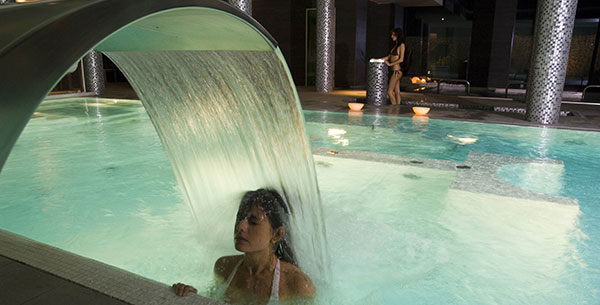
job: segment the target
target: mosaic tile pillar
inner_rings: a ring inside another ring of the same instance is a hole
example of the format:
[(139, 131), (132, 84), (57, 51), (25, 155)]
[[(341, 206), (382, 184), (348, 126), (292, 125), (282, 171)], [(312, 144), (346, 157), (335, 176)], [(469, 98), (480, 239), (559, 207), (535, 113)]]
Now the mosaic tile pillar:
[(103, 64), (102, 57), (102, 53), (93, 49), (90, 53), (83, 58), (85, 84), (87, 92), (93, 92), (94, 94), (99, 96), (103, 94), (105, 89), (105, 80)]
[(384, 105), (385, 103), (388, 84), (388, 68), (383, 60), (373, 59), (369, 61), (367, 77), (367, 102), (374, 105), (379, 106)]
[(335, 42), (335, 0), (317, 0), (317, 6), (316, 10), (317, 14), (317, 52), (316, 75), (316, 90), (319, 92), (331, 92), (334, 86)]
[(15, 3), (15, 0), (0, 0), (0, 5), (11, 4)]
[(228, 0), (228, 3), (237, 8), (243, 11), (250, 16), (252, 16), (252, 0)]
[(533, 48), (527, 84), (527, 98), (526, 117), (528, 121), (544, 124), (554, 124), (558, 122), (569, 52), (578, 0), (538, 0)]

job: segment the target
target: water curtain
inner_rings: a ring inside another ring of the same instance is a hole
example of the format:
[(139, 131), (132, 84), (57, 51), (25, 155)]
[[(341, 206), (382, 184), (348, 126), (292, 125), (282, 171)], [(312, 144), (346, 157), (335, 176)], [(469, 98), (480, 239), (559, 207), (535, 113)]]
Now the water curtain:
[[(180, 185), (198, 225), (198, 237), (201, 242), (211, 246), (215, 259), (219, 256), (233, 254), (233, 233), (235, 216), (240, 198), (245, 191), (271, 186), (286, 196), (292, 215), (292, 227), (291, 236), (300, 266), (317, 281), (323, 280), (328, 270), (324, 226), (319, 194), (311, 152), (304, 128), (298, 100), (280, 55), (275, 51), (132, 51), (128, 52), (107, 52), (108, 56), (121, 68), (139, 95), (157, 130)], [(214, 261), (202, 262), (210, 269)]]

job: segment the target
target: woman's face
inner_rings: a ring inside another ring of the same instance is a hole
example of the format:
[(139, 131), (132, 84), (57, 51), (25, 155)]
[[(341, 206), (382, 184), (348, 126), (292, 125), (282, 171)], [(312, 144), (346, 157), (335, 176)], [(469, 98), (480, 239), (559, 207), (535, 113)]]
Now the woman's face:
[(397, 40), (397, 36), (393, 31), (391, 34), (391, 38), (394, 42), (395, 41)]
[(234, 233), (234, 240), (236, 250), (247, 253), (248, 252), (254, 252), (263, 250), (271, 246), (271, 241), (273, 237), (273, 230), (268, 217), (263, 209), (258, 204), (254, 204), (247, 208), (238, 210)]

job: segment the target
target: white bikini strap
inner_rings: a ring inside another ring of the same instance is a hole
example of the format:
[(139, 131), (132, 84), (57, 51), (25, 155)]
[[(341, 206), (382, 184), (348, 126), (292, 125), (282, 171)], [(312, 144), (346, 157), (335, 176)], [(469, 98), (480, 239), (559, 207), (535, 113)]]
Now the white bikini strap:
[(277, 260), (276, 266), (274, 272), (272, 284), (271, 293), (271, 299), (274, 300), (278, 300), (279, 292), (280, 272), (280, 261), (278, 257)]
[(229, 276), (227, 280), (227, 286), (228, 288), (235, 275), (238, 269), (241, 265), (244, 259), (243, 256), (235, 266), (233, 270)]

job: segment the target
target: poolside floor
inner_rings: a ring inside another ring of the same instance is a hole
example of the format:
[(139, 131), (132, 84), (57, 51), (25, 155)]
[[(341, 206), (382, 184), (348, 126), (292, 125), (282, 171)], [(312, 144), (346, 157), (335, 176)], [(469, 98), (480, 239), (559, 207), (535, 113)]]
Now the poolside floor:
[[(526, 104), (520, 101), (524, 98), (509, 98), (489, 97), (473, 94), (468, 96), (462, 95), (450, 95), (430, 93), (402, 92), (403, 105), (389, 105), (377, 106), (366, 104), (361, 113), (368, 114), (377, 114), (395, 116), (413, 116), (412, 105), (404, 105), (419, 102), (437, 105), (426, 115), (432, 119), (452, 120), (525, 126), (531, 126), (596, 131), (600, 131), (600, 103), (577, 103), (571, 96), (576, 94), (572, 92), (564, 92), (565, 99), (561, 107), (561, 111), (570, 112), (570, 116), (561, 116), (558, 123), (553, 125), (542, 125), (526, 121), (524, 111)], [(330, 93), (317, 93), (314, 87), (297, 87), (302, 108), (306, 110), (314, 110), (338, 112), (349, 112), (347, 102), (353, 99), (365, 99), (366, 90), (335, 90)], [(115, 98), (138, 99), (136, 94), (127, 83), (112, 83), (107, 85), (104, 97)]]
[[(526, 104), (512, 99), (477, 96), (467, 96), (445, 95), (441, 94), (402, 92), (402, 105), (389, 105), (377, 106), (366, 104), (361, 113), (395, 116), (413, 116), (412, 105), (404, 105), (419, 102), (435, 105), (426, 116), (432, 119), (450, 120), (528, 126), (600, 131), (600, 104), (596, 105), (591, 103), (573, 104), (567, 101), (562, 104), (561, 111), (570, 112), (570, 116), (560, 116), (558, 124), (551, 125), (541, 125), (527, 121), (524, 112)], [(312, 87), (298, 87), (302, 108), (306, 110), (314, 110), (340, 112), (349, 112), (347, 102), (352, 99), (364, 99), (365, 90), (336, 90), (330, 93), (316, 93)]]

